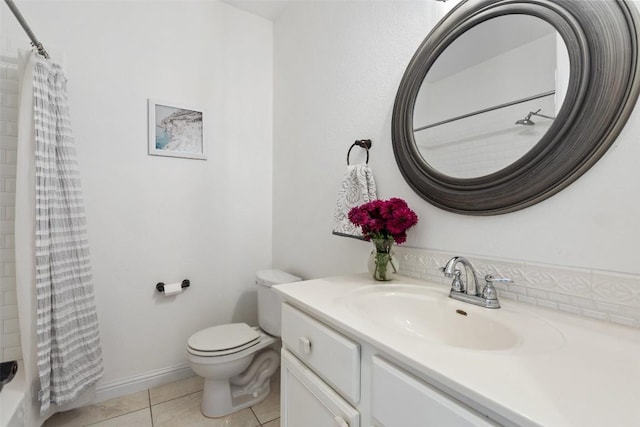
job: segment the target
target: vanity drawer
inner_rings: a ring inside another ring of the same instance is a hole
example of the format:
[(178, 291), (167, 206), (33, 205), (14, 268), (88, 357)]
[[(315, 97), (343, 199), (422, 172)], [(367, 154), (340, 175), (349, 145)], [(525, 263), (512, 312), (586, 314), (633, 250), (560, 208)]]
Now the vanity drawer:
[(480, 414), (437, 389), (382, 359), (378, 357), (373, 357), (372, 370), (372, 416), (377, 422), (379, 426), (390, 427), (405, 427), (409, 426), (438, 427), (445, 426), (468, 427), (494, 427), (498, 425), (488, 418)]
[(282, 307), (282, 339), (283, 345), (350, 402), (357, 403), (360, 399), (360, 349), (359, 345), (288, 304), (284, 303)]

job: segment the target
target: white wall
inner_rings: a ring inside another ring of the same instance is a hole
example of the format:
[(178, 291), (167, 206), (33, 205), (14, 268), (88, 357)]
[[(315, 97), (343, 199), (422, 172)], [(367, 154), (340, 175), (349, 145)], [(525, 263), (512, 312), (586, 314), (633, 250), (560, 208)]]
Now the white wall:
[(470, 217), (446, 212), (428, 204), (413, 192), (403, 179), (396, 165), (391, 145), (390, 128), (394, 98), (404, 70), (415, 50), (435, 22), (433, 8), (444, 7), (438, 2), (409, 1), (383, 2), (316, 2), (289, 7), (275, 26), (274, 210), (274, 263), (308, 277), (364, 271), (370, 244), (331, 235), (331, 220), (338, 187), (345, 168), (345, 153), (354, 139), (367, 137), (373, 140), (370, 163), (374, 170), (380, 198), (403, 197), (419, 215), (420, 223), (410, 231), (406, 245), (472, 256), (494, 257), (640, 274), (638, 256), (640, 200), (637, 196), (640, 184), (640, 173), (637, 167), (640, 149), (636, 136), (640, 130), (640, 109), (636, 109), (615, 144), (595, 166), (571, 186), (548, 200), (518, 212), (492, 217)]
[[(186, 362), (184, 351), (188, 336), (200, 328), (235, 320), (256, 323), (254, 282), (254, 270), (271, 266), (272, 182), (272, 123), (273, 23), (217, 2), (30, 1), (17, 3), (38, 37), (46, 45), (64, 49), (72, 118), (85, 197), (105, 367), (103, 383), (119, 381)], [(209, 159), (205, 161), (147, 156), (147, 98), (157, 98), (204, 109)], [(185, 278), (192, 280), (189, 290), (173, 298), (162, 298), (155, 290), (155, 283), (180, 281)], [(22, 37), (26, 48), (29, 42), (3, 3), (2, 32)]]

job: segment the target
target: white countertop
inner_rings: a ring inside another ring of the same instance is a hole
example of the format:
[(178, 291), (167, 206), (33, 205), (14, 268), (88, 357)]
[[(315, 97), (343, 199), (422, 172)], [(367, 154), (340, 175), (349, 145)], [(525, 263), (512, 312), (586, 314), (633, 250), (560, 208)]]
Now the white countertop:
[[(508, 316), (516, 313), (535, 318), (548, 324), (558, 332), (556, 343), (545, 348), (524, 345), (505, 350), (485, 351), (437, 344), (379, 327), (338, 301), (349, 293), (364, 286), (385, 286), (389, 284), (405, 284), (426, 286), (446, 296), (449, 290), (444, 286), (401, 277), (389, 282), (376, 282), (366, 274), (326, 278), (279, 285), (274, 287), (287, 301), (348, 334), (377, 348), (456, 393), (466, 396), (486, 408), (518, 425), (565, 426), (640, 426), (640, 330), (582, 318), (507, 300), (501, 300), (502, 308), (497, 310), (484, 309), (492, 316)], [(463, 310), (474, 306), (461, 302), (457, 302)], [(519, 326), (513, 322), (509, 325), (517, 332)]]

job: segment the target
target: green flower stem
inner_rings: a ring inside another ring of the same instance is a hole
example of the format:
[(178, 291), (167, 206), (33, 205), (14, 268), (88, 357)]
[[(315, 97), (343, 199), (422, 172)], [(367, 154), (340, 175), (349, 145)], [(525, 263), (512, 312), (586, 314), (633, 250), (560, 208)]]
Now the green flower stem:
[(375, 264), (374, 279), (382, 281), (386, 281), (392, 279), (388, 275), (388, 267), (391, 266), (393, 273), (397, 273), (396, 268), (391, 261), (391, 248), (394, 242), (393, 238), (380, 238), (378, 239), (372, 239), (373, 244), (374, 242), (376, 252), (375, 257)]

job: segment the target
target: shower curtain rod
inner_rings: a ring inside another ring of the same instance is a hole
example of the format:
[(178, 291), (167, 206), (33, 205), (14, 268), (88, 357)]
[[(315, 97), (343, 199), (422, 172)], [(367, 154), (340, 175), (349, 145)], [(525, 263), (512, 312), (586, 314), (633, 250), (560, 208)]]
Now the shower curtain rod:
[(498, 105), (490, 107), (470, 113), (459, 116), (441, 121), (417, 128), (413, 129), (414, 132), (425, 130), (430, 128), (438, 126), (469, 117), (503, 108), (526, 102), (545, 97), (550, 96), (555, 94), (555, 89), (550, 91), (546, 92)]
[(39, 42), (35, 35), (29, 26), (21, 13), (18, 9), (13, 0), (5, 0), (5, 2), (16, 18), (24, 30), (27, 34), (31, 41), (32, 46), (35, 47), (40, 55), (49, 60), (49, 56), (44, 48), (41, 42)]

